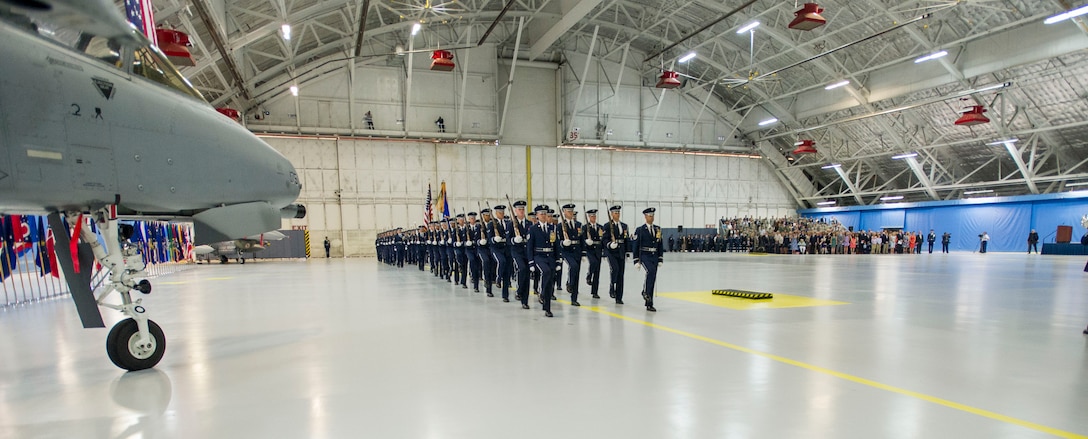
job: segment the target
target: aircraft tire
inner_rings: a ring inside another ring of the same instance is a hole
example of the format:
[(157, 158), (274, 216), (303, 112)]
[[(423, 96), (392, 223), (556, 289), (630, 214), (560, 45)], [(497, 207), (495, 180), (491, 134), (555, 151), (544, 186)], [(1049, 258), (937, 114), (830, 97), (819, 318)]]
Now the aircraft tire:
[(220, 258), (220, 262), (221, 264), (225, 264), (228, 262), (228, 258), (224, 255), (221, 255)]
[(130, 371), (142, 370), (154, 367), (160, 361), (164, 354), (166, 346), (166, 338), (161, 328), (154, 321), (148, 320), (148, 325), (152, 338), (153, 350), (140, 352), (134, 345), (138, 339), (138, 325), (134, 319), (129, 318), (117, 323), (111, 330), (107, 338), (106, 349), (109, 358), (117, 367)]

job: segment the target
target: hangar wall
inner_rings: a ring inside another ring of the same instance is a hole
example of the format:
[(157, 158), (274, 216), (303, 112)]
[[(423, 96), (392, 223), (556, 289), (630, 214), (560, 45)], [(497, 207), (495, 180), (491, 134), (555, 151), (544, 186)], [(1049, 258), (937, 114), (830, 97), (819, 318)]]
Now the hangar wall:
[[(641, 210), (650, 205), (658, 208), (657, 223), (665, 227), (702, 227), (725, 215), (782, 216), (793, 214), (795, 206), (787, 193), (772, 182), (771, 171), (757, 159), (735, 157), (629, 152), (484, 144), (456, 144), (390, 140), (382, 141), (341, 138), (265, 137), (266, 141), (296, 164), (304, 185), (299, 201), (307, 205), (308, 218), (286, 222), (284, 227), (308, 225), (314, 243), (321, 243), (326, 235), (334, 242), (333, 255), (361, 256), (374, 254), (373, 239), (378, 231), (422, 223), (428, 182), (432, 189), (432, 198), (437, 200), (441, 181), (446, 181), (450, 212), (478, 210), (477, 204), (506, 204), (505, 197), (526, 198), (530, 192), (533, 203), (577, 203), (581, 212), (615, 203), (624, 205), (623, 221), (641, 225)], [(531, 171), (531, 184), (527, 180), (527, 165)]]

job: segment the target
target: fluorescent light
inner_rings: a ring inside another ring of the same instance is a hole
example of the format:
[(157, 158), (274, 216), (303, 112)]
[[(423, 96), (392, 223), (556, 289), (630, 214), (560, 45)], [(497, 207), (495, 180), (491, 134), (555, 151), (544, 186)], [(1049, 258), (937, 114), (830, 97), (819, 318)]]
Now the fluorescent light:
[(832, 84), (825, 87), (825, 90), (831, 90), (845, 86), (850, 84), (850, 80), (843, 80), (843, 81)]
[(695, 52), (691, 52), (678, 59), (679, 64), (680, 63), (685, 63), (695, 58), (696, 57), (696, 53)]
[(985, 144), (988, 146), (994, 146), (1015, 143), (1016, 143), (1020, 140), (1017, 138), (1013, 138), (1009, 139), (1005, 139), (992, 142)]
[(837, 201), (831, 200), (827, 201), (826, 201), (815, 203), (818, 205), (824, 206), (828, 205), (832, 205), (837, 204)]
[(916, 64), (935, 59), (941, 58), (948, 55), (948, 52), (944, 50), (937, 52), (927, 55), (920, 57), (913, 62)]
[(891, 201), (900, 200), (904, 198), (904, 196), (899, 195), (901, 196), (888, 196), (880, 198), (881, 201)]
[(777, 118), (771, 118), (766, 120), (759, 122), (758, 126), (765, 126), (773, 124), (779, 121), (778, 120)]
[(962, 194), (967, 195), (980, 194), (987, 193), (991, 193), (994, 191), (992, 190), (975, 190), (973, 191), (967, 191)]
[(1077, 182), (1075, 183), (1068, 183), (1064, 186), (1069, 187), (1084, 186), (1088, 185), (1088, 182)]
[(1083, 15), (1088, 14), (1088, 5), (1083, 6), (1048, 18), (1043, 22), (1046, 24), (1052, 24)]
[(298, 95), (299, 90), (297, 85), (291, 85), (289, 89), (292, 95), (297, 97)]
[(282, 35), (284, 40), (290, 40), (291, 38), (291, 26), (288, 24), (283, 24), (281, 27)]
[(830, 164), (822, 166), (822, 167), (820, 168), (825, 169), (839, 168), (843, 165), (835, 163), (837, 164)]
[(918, 156), (918, 154), (916, 153), (907, 153), (903, 154), (897, 155), (890, 157), (894, 160), (909, 158)]
[(411, 34), (413, 36), (417, 35), (421, 29), (421, 24), (417, 22), (415, 23), (414, 23), (412, 27)]
[(755, 21), (741, 28), (736, 32), (737, 34), (741, 34), (745, 33), (754, 29), (760, 25), (760, 21)]

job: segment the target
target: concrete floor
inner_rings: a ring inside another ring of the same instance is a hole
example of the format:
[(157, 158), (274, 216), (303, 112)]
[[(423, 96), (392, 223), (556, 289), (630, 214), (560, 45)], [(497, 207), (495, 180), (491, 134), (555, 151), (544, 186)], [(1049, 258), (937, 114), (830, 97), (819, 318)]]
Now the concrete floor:
[[(146, 305), (169, 339), (166, 355), (157, 369), (125, 374), (111, 365), (104, 352), (105, 329), (83, 330), (68, 298), (0, 312), (0, 438), (358, 438), (1012, 438), (1083, 437), (1088, 434), (1088, 336), (1080, 334), (1088, 320), (1084, 258), (988, 253), (906, 256), (752, 256), (737, 254), (670, 254), (659, 275), (659, 293), (701, 292), (658, 297), (656, 314), (646, 312), (638, 299), (641, 272), (628, 267), (627, 306), (584, 297), (581, 308), (555, 304), (555, 318), (546, 319), (535, 302), (532, 310), (447, 285), (425, 272), (379, 265), (374, 259), (210, 265), (159, 279)], [(697, 301), (724, 287), (783, 293), (781, 304), (800, 307), (746, 309), (729, 299)], [(806, 299), (826, 299), (844, 304), (814, 303)]]

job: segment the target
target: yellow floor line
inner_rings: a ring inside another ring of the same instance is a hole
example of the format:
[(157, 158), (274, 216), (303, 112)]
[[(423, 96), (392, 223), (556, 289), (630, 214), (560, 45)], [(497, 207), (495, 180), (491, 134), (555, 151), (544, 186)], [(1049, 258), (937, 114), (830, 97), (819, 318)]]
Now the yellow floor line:
[[(684, 331), (618, 314), (593, 306), (584, 306), (580, 308), (615, 318), (643, 325), (693, 339), (773, 360), (782, 363), (833, 376), (846, 380), (883, 390), (915, 398), (980, 416), (1020, 426), (1059, 437), (1071, 439), (1088, 439), (1088, 435), (1076, 434), (1024, 420), (921, 393), (893, 386), (780, 356), (729, 343)], [(558, 302), (570, 305), (570, 301), (558, 300)]]

